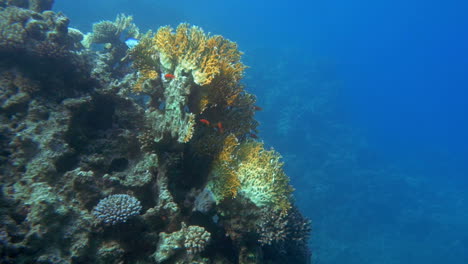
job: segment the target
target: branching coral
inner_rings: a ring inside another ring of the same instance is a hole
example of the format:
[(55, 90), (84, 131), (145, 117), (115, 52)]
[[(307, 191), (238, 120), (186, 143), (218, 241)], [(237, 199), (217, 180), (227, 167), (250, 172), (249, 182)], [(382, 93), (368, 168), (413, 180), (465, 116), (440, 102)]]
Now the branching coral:
[(188, 227), (187, 227), (185, 232), (186, 232), (184, 243), (184, 247), (186, 248), (188, 254), (192, 255), (197, 254), (204, 250), (208, 243), (209, 243), (211, 236), (211, 234), (205, 230), (206, 229), (200, 226), (190, 226)]
[(289, 180), (282, 168), (283, 164), (280, 160), (281, 156), (273, 150), (264, 150), (263, 144), (255, 141), (249, 140), (240, 144), (232, 139), (233, 136), (226, 139), (223, 149), (213, 163), (213, 168), (211, 172), (211, 181), (209, 186), (213, 192), (217, 201), (219, 202), (226, 198), (236, 197), (236, 195), (241, 195), (247, 198), (258, 207), (263, 208), (263, 207), (272, 208), (283, 211), (288, 211), (291, 205), (290, 198), (293, 189), (289, 184)]
[(289, 183), (289, 179), (283, 170), (283, 162), (280, 161), (281, 157), (278, 153), (273, 150), (265, 150), (262, 143), (249, 140), (238, 147), (237, 158), (240, 162), (237, 172), (241, 185), (239, 193), (248, 198), (259, 207), (265, 206), (279, 208), (282, 210), (288, 210), (290, 207), (290, 197), (293, 190)]
[(101, 200), (100, 201), (93, 211), (94, 216), (101, 222), (114, 225), (118, 223), (125, 222), (132, 216), (139, 214), (142, 208), (139, 200), (132, 196), (125, 194), (117, 194), (115, 195), (111, 195)]
[[(238, 51), (237, 44), (218, 35), (212, 36), (205, 34), (201, 28), (184, 23), (179, 25), (175, 31), (169, 26), (161, 27), (153, 37), (150, 32), (142, 38), (140, 44), (130, 51), (130, 55), (135, 61), (134, 67), (140, 71), (140, 78), (135, 87), (135, 91), (142, 91), (142, 84), (149, 79), (155, 79), (148, 73), (161, 72), (172, 72), (176, 77), (192, 73), (194, 83), (204, 87), (199, 90), (202, 96), (199, 100), (199, 112), (203, 112), (209, 103), (231, 105), (244, 88), (239, 83), (246, 66), (240, 62), (242, 53)], [(159, 63), (155, 63), (155, 58), (159, 58)]]
[(274, 243), (282, 242), (286, 240), (288, 233), (287, 231), (288, 219), (287, 220), (288, 213), (284, 211), (280, 211), (262, 210), (261, 218), (257, 226), (257, 232), (259, 235), (258, 241), (263, 245), (270, 245)]
[(304, 217), (296, 207), (293, 205), (289, 211), (263, 210), (257, 224), (257, 232), (259, 235), (259, 242), (263, 245), (267, 245), (278, 244), (284, 242), (293, 243), (302, 246), (307, 244), (309, 236), (311, 230), (310, 225), (310, 220)]
[[(157, 79), (159, 74), (157, 70), (158, 70), (159, 60), (159, 55), (155, 53), (151, 36), (153, 32), (149, 31), (142, 36), (138, 44), (134, 47), (128, 51), (128, 56), (132, 59), (133, 63), (133, 67), (138, 70), (138, 79), (132, 89), (136, 92), (143, 92), (143, 88), (146, 82), (149, 80)], [(151, 87), (146, 92), (151, 93), (151, 89), (155, 88)]]
[(160, 28), (155, 35), (153, 40), (157, 50), (160, 52), (161, 63), (164, 68), (169, 70), (173, 70), (177, 75), (183, 72), (191, 72), (195, 82), (199, 85), (208, 85), (218, 75), (222, 74), (228, 76), (236, 82), (241, 79), (245, 66), (239, 61), (242, 53), (238, 51), (237, 44), (226, 39), (219, 35), (211, 36), (205, 33), (201, 28), (184, 23), (179, 25), (174, 33), (172, 28), (168, 26)]
[(211, 173), (212, 181), (210, 181), (209, 186), (216, 200), (221, 200), (225, 198), (232, 198), (236, 197), (240, 184), (234, 165), (234, 152), (239, 144), (237, 138), (231, 134), (224, 140), (223, 148), (215, 160), (212, 167)]
[[(153, 141), (160, 142), (167, 135), (181, 143), (186, 143), (192, 138), (195, 124), (195, 116), (204, 112), (209, 106), (218, 107), (218, 111), (222, 113), (226, 107), (234, 107), (243, 101), (238, 99), (243, 92), (243, 86), (239, 84), (245, 66), (239, 61), (242, 53), (238, 51), (236, 44), (220, 36), (211, 36), (198, 27), (189, 25), (184, 23), (179, 25), (175, 31), (170, 26), (162, 27), (153, 35), (150, 31), (142, 37), (139, 44), (129, 51), (129, 56), (133, 61), (133, 67), (138, 70), (138, 79), (134, 85), (134, 91), (150, 95), (152, 108), (148, 110), (148, 121), (150, 129), (155, 136)], [(171, 76), (168, 80), (165, 76)]]
[(82, 44), (86, 47), (90, 47), (91, 44), (95, 43), (99, 44), (110, 43), (114, 44), (119, 42), (122, 33), (126, 32), (125, 38), (136, 38), (140, 37), (140, 33), (138, 28), (133, 22), (133, 16), (127, 16), (124, 14), (119, 14), (114, 21), (110, 21), (106, 20), (93, 24), (93, 32), (86, 34)]
[[(211, 238), (211, 234), (202, 227), (200, 226), (194, 226), (192, 225), (187, 227), (185, 223), (182, 223), (182, 227), (179, 231), (168, 234), (163, 232), (160, 235), (160, 237), (157, 250), (153, 255), (155, 262), (159, 263), (163, 262), (177, 254), (181, 249), (185, 249), (186, 253), (188, 254), (187, 258), (177, 263), (189, 263), (188, 260), (193, 260), (193, 255), (197, 254), (204, 250)], [(197, 263), (195, 262), (189, 262), (192, 263)]]

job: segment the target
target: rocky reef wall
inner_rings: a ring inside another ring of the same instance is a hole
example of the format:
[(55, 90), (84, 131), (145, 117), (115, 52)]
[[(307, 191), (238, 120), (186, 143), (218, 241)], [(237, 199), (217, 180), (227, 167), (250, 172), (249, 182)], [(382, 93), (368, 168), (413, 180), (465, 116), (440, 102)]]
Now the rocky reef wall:
[[(0, 1), (0, 262), (5, 263), (309, 263), (310, 253), (306, 247), (311, 223), (295, 208), (288, 176), (284, 173), (280, 154), (272, 150), (266, 150), (256, 135), (257, 131), (255, 96), (246, 92), (241, 81), (245, 67), (235, 43), (220, 36), (207, 34), (199, 27), (182, 24), (175, 29), (163, 26), (156, 32), (140, 33), (131, 16), (119, 15), (116, 20), (96, 23), (91, 33), (85, 34), (68, 26), (69, 20), (62, 14), (49, 11), (53, 1)], [(122, 42), (122, 35), (138, 39), (138, 43), (131, 45)], [(103, 45), (103, 50), (95, 51), (93, 45)]]

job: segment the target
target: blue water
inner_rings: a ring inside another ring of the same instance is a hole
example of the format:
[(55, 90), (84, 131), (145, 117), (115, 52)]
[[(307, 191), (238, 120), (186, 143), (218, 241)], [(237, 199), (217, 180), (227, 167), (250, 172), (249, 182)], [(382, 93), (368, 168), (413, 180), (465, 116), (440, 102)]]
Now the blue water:
[(132, 14), (141, 29), (156, 28), (163, 25), (177, 26), (182, 21), (200, 26), (206, 31), (222, 35), (236, 42), (245, 53), (243, 62), (250, 66), (246, 73), (247, 90), (257, 95), (259, 104), (263, 109), (257, 117), (261, 124), (259, 136), (282, 153), (286, 162), (286, 169), (296, 189), (297, 203), (314, 224), (311, 242), (314, 263), (468, 263), (468, 91), (468, 15), (468, 4), (456, 0), (378, 1), (363, 0), (359, 1), (332, 0), (326, 1), (203, 1), (113, 0), (103, 1), (82, 0), (78, 1), (57, 1), (55, 8), (71, 18), (72, 26), (88, 32), (93, 22), (106, 19), (113, 20), (118, 13)]

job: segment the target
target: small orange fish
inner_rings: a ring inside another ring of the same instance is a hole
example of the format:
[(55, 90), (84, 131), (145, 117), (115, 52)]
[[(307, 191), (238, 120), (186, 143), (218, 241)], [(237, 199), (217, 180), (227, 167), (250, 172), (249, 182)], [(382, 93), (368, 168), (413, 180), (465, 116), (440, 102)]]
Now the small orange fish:
[(170, 73), (164, 75), (165, 79), (171, 79), (169, 80), (175, 79), (175, 76), (172, 74), (168, 74)]
[(253, 107), (255, 111), (260, 111), (264, 109), (256, 105), (253, 106)]
[(252, 133), (249, 134), (249, 135), (251, 138), (258, 139), (258, 136), (256, 134)]
[(224, 129), (221, 122), (218, 122), (217, 125), (217, 127), (220, 133), (224, 133)]
[(200, 119), (199, 121), (204, 124), (209, 126), (210, 124), (210, 122), (208, 120), (204, 119)]

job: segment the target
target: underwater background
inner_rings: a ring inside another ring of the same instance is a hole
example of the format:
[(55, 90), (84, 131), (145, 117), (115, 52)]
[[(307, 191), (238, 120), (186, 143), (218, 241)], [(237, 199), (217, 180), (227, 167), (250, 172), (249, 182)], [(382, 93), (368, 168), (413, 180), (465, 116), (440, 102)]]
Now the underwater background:
[(71, 26), (90, 32), (93, 21), (111, 20), (119, 13), (131, 14), (142, 29), (188, 22), (237, 42), (244, 53), (243, 61), (248, 67), (244, 81), (249, 91), (257, 95), (258, 104), (264, 109), (256, 115), (260, 123), (260, 136), (283, 155), (287, 172), (295, 186), (297, 204), (312, 221), (311, 249), (314, 263), (468, 263), (468, 126), (467, 113), (468, 61), (467, 4), (460, 1), (402, 1), (348, 1), (344, 0), (324, 1), (193, 1), (123, 0), (101, 1), (82, 0), (78, 1), (57, 1), (54, 9), (62, 11), (71, 18)]
[[(53, 10), (62, 12), (71, 19), (71, 26), (85, 32), (91, 31), (93, 23), (113, 19), (120, 13), (134, 16), (134, 21), (143, 32), (166, 25), (174, 27), (184, 21), (236, 42), (243, 53), (242, 62), (249, 66), (242, 81), (247, 91), (256, 95), (256, 119), (260, 122), (259, 133), (246, 136), (254, 139), (259, 138), (282, 154), (287, 172), (295, 189), (295, 203), (312, 222), (312, 233), (309, 241), (314, 263), (468, 263), (468, 139), (467, 100), (468, 68), (467, 5), (456, 1), (304, 1), (168, 1), (148, 0), (55, 1)], [(73, 124), (87, 124), (82, 129), (76, 126), (67, 139), (79, 146), (80, 136), (96, 137), (102, 146), (107, 145), (103, 139), (85, 130), (95, 127), (103, 138), (112, 138), (132, 115), (121, 118), (121, 122), (100, 124), (100, 118), (113, 115), (105, 111), (94, 120), (90, 119), (97, 111), (84, 109), (87, 104), (76, 100), (67, 102), (69, 108), (85, 114), (72, 117)], [(183, 224), (179, 232), (190, 230), (202, 237), (200, 248), (187, 246), (189, 255), (202, 252), (210, 233), (192, 223), (188, 227)], [(87, 172), (77, 170), (65, 173), (74, 164), (73, 158), (65, 156), (55, 164), (58, 174), (66, 173), (63, 181)], [(190, 192), (188, 182), (186, 188), (174, 198), (189, 204), (182, 212), (188, 215), (202, 193)], [(106, 98), (100, 90), (89, 105), (103, 107), (114, 100), (112, 107), (129, 107), (117, 96)], [(105, 229), (100, 227), (90, 233), (95, 236), (116, 237), (125, 242), (128, 233), (115, 234), (119, 227)], [(125, 194), (112, 198), (125, 200), (129, 204), (131, 217), (143, 208), (138, 199)], [(220, 136), (224, 129), (219, 121), (214, 129), (203, 127), (209, 121), (201, 118), (202, 124), (197, 124), (197, 132), (204, 131)], [(116, 175), (124, 174), (127, 158), (113, 159), (110, 167)], [(22, 212), (15, 211), (13, 220), (35, 223), (27, 205)], [(94, 215), (104, 214), (111, 201), (110, 196), (95, 206)], [(14, 190), (22, 185), (28, 191), (28, 184), (17, 183), (5, 187), (5, 195), (22, 195)], [(142, 220), (156, 224), (155, 219), (168, 220), (164, 214), (153, 215), (149, 209)], [(9, 236), (2, 226), (1, 243), (22, 241), (22, 236)], [(44, 211), (55, 210), (51, 217), (61, 212), (52, 206), (41, 209), (41, 200), (30, 200), (32, 204)], [(24, 112), (26, 107), (5, 107), (13, 124), (16, 117), (8, 111)], [(48, 112), (36, 106), (39, 120), (55, 120), (55, 116), (44, 118)], [(218, 221), (213, 218), (211, 226), (205, 226), (217, 241), (224, 241), (212, 229)], [(159, 163), (158, 185), (168, 188), (161, 180), (167, 170)], [(4, 148), (1, 155), (16, 158), (24, 155)], [(297, 221), (302, 223), (303, 238), (307, 236), (307, 221), (296, 214)], [(35, 149), (18, 139), (17, 145), (34, 153)], [(62, 85), (76, 90), (73, 77)], [(98, 197), (88, 199), (87, 208), (93, 208)], [(186, 160), (184, 166), (196, 168), (203, 167)], [(164, 86), (176, 77), (171, 74), (166, 74)], [(2, 149), (10, 135), (0, 135)], [(2, 215), (10, 204), (2, 198)], [(61, 55), (62, 50), (47, 50), (49, 55)], [(132, 225), (146, 231), (146, 227), (136, 220)], [(150, 208), (154, 204), (143, 199), (143, 207)], [(58, 263), (44, 255), (43, 263)], [(45, 187), (37, 183), (34, 190), (45, 191)], [(120, 248), (111, 243), (105, 244), (117, 252)], [(82, 231), (67, 230), (69, 237)], [(156, 173), (145, 170), (149, 180)], [(149, 245), (142, 245), (142, 251), (150, 252)], [(34, 236), (25, 236), (27, 241), (36, 241)], [(194, 221), (207, 218), (195, 214)], [(113, 224), (125, 220), (120, 219), (108, 220)], [(220, 249), (211, 245), (210, 254)], [(55, 180), (53, 173), (43, 178)], [(237, 223), (232, 221), (225, 226), (234, 227)], [(62, 204), (58, 198), (50, 204)], [(47, 220), (48, 216), (38, 215), (39, 219)], [(45, 86), (46, 94), (54, 89)], [(56, 74), (61, 77), (66, 68)], [(109, 184), (105, 178), (99, 184)], [(37, 192), (34, 197), (46, 197)], [(87, 201), (86, 195), (82, 195), (81, 200)], [(22, 254), (14, 251), (11, 256)], [(2, 95), (11, 96), (2, 90)]]

